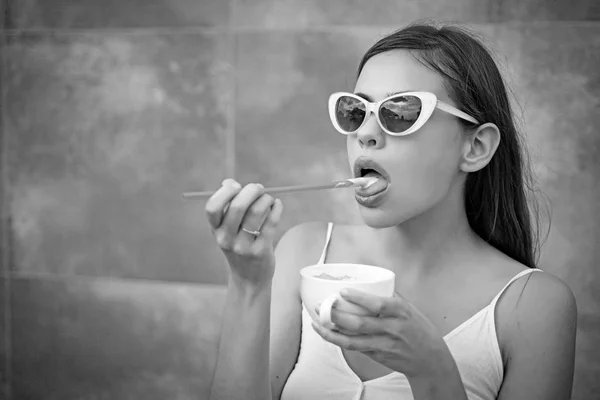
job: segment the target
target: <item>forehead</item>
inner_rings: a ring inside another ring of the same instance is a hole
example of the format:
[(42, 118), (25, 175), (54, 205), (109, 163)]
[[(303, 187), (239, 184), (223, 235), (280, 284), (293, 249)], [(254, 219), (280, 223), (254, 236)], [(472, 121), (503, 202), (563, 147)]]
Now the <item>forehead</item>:
[(394, 50), (375, 55), (366, 62), (355, 86), (355, 92), (366, 94), (374, 101), (380, 100), (386, 97), (388, 93), (408, 91), (425, 91), (434, 93), (442, 100), (448, 100), (447, 92), (444, 86), (442, 77), (436, 72), (422, 64), (406, 50)]

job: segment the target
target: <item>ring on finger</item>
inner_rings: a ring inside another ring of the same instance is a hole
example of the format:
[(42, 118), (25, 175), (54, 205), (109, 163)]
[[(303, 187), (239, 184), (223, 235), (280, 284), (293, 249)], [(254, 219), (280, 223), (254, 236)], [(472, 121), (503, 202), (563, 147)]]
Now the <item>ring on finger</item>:
[(245, 228), (242, 227), (241, 230), (247, 233), (256, 237), (258, 237), (259, 236), (261, 232), (257, 230), (249, 230)]

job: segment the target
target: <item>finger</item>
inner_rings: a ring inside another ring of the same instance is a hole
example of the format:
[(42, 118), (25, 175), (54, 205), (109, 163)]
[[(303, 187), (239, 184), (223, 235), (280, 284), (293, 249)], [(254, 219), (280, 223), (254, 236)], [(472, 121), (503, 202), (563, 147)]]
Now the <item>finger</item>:
[(240, 186), (232, 185), (224, 185), (214, 194), (209, 198), (205, 206), (205, 210), (209, 223), (213, 229), (217, 229), (221, 225), (227, 206), (234, 197), (240, 192), (241, 188)]
[(313, 329), (325, 340), (344, 349), (355, 351), (372, 351), (378, 349), (377, 341), (380, 340), (377, 336), (367, 335), (348, 336), (325, 327), (313, 321), (312, 324)]
[[(224, 180), (223, 180), (221, 184), (223, 186), (232, 186), (236, 188), (241, 190), (242, 189), (242, 185), (234, 179), (228, 178)], [(225, 215), (229, 207), (229, 203), (227, 204), (226, 204), (223, 211), (223, 215)]]
[(384, 334), (387, 332), (386, 325), (388, 321), (383, 318), (368, 316), (363, 316), (342, 311), (334, 308), (331, 313), (331, 319), (334, 324), (342, 330), (346, 332), (349, 332), (354, 335), (359, 334)]
[[(369, 332), (363, 332), (358, 330), (358, 326), (352, 322), (345, 322), (345, 315), (340, 318), (339, 313), (348, 314), (343, 311), (340, 311), (335, 308), (331, 308), (331, 322), (335, 325), (331, 329), (337, 332), (339, 332), (345, 335), (352, 336), (361, 335)], [(315, 308), (315, 314), (320, 315), (320, 306)], [(355, 314), (349, 314), (351, 316), (358, 316)]]
[(399, 316), (401, 311), (401, 303), (403, 303), (402, 298), (398, 297), (393, 297), (393, 298), (374, 295), (351, 288), (345, 288), (340, 293), (341, 297), (349, 302), (363, 307), (377, 315), (387, 317)]
[(261, 233), (251, 245), (252, 249), (254, 253), (260, 253), (266, 249), (272, 249), (277, 231), (277, 227), (283, 212), (283, 205), (280, 199), (275, 199), (274, 203), (263, 224), (261, 229)]
[(242, 188), (242, 185), (240, 183), (233, 179), (229, 178), (226, 179), (222, 181), (222, 186), (231, 186), (236, 187), (240, 189)]
[(226, 234), (231, 237), (236, 237), (240, 229), (240, 226), (245, 214), (249, 208), (264, 192), (264, 187), (259, 184), (249, 184), (244, 187), (239, 192), (231, 201), (229, 205), (229, 208), (225, 214), (222, 223), (223, 227)]
[(279, 199), (275, 199), (272, 208), (270, 212), (265, 220), (261, 229), (261, 234), (258, 239), (273, 240), (276, 234), (277, 227), (283, 213), (283, 209), (284, 209), (282, 201)]
[(270, 213), (275, 200), (271, 195), (264, 194), (254, 202), (246, 212), (240, 225), (240, 230), (238, 233), (238, 240), (239, 240), (246, 244), (250, 244), (256, 240), (258, 236), (252, 234), (244, 231), (243, 229), (261, 232), (262, 225)]

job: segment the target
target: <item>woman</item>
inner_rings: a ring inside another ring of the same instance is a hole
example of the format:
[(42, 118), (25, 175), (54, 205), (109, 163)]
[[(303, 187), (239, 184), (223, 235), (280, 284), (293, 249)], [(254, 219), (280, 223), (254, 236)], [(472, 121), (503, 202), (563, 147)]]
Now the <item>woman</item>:
[[(535, 239), (526, 200), (528, 177), (504, 82), (490, 54), (476, 38), (460, 28), (413, 25), (385, 37), (368, 50), (360, 64), (354, 93), (333, 94), (329, 104), (333, 126), (347, 137), (348, 160), (355, 176), (371, 175), (379, 179), (375, 185), (355, 193), (364, 226), (342, 226), (320, 223), (305, 223), (287, 231), (273, 250), (274, 235), (282, 212), (282, 202), (264, 193), (261, 184), (241, 185), (229, 179), (207, 203), (205, 212), (231, 269), (219, 350), (212, 390), (213, 399), (471, 399), (530, 400), (569, 399), (572, 387), (577, 311), (573, 294), (561, 280), (535, 268)], [(353, 291), (343, 297), (371, 311), (366, 317), (333, 310), (332, 319), (340, 331), (333, 331), (312, 322), (299, 298), (299, 270), (318, 261), (370, 264), (390, 269), (396, 273), (396, 296), (390, 300)]]

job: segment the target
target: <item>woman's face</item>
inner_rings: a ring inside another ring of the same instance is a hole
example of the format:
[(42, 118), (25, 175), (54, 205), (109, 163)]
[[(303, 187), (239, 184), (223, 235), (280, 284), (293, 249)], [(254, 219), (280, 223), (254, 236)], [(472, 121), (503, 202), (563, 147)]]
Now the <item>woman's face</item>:
[[(397, 137), (388, 135), (381, 130), (374, 115), (369, 115), (367, 121), (357, 133), (348, 136), (347, 141), (348, 156), (351, 169), (356, 175), (355, 162), (360, 158), (375, 161), (388, 177), (389, 183), (383, 195), (363, 198), (357, 197), (361, 214), (367, 225), (377, 228), (398, 225), (439, 205), (451, 196), (457, 196), (464, 176), (459, 170), (463, 129), (456, 117), (436, 109), (428, 121), (418, 130), (410, 135)], [(441, 100), (455, 106), (443, 85), (442, 77), (413, 58), (408, 51), (396, 50), (376, 55), (367, 61), (357, 81), (354, 92), (373, 102), (377, 102), (396, 92), (419, 91), (432, 92)]]

